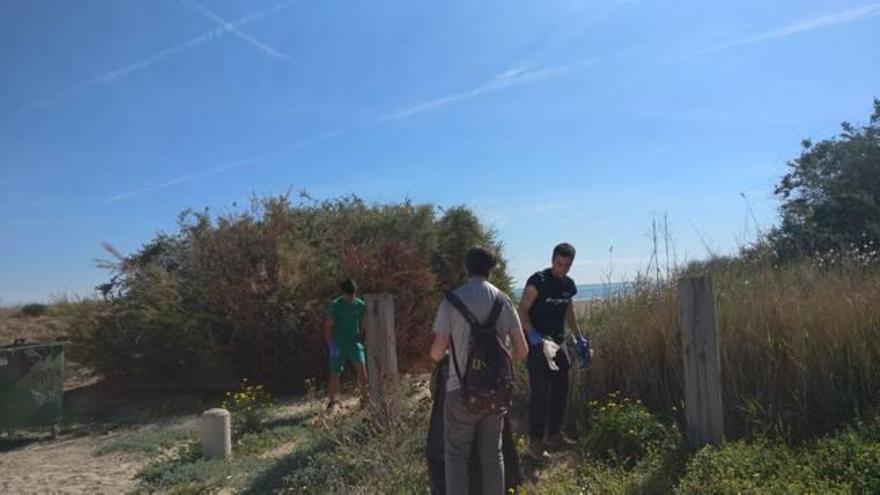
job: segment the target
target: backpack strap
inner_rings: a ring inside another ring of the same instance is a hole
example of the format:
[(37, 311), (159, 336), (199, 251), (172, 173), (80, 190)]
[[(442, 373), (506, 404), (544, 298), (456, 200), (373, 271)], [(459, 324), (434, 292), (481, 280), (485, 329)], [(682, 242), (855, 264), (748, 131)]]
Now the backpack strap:
[[(500, 314), (502, 307), (501, 301), (497, 298), (494, 299), (493, 306), (489, 316), (485, 324), (481, 324), (460, 298), (451, 291), (445, 293), (445, 299), (456, 308), (461, 315), (466, 319), (473, 331), (489, 327), (494, 328)], [(457, 376), (460, 382), (464, 385), (466, 377), (461, 374), (451, 333), (450, 334), (450, 345), (452, 350), (454, 367)]]
[(493, 305), (489, 315), (485, 323), (480, 323), (459, 297), (450, 291), (445, 296), (447, 301), (451, 303), (468, 322), (472, 329), (494, 328), (500, 315), (503, 306), (501, 300), (496, 297), (493, 301)]
[[(445, 299), (457, 309), (468, 322), (473, 329), (475, 323), (479, 324), (474, 316), (459, 297), (455, 295), (451, 290), (445, 293)], [(460, 384), (464, 385), (464, 379), (461, 373), (451, 332), (450, 333), (450, 344), (452, 351), (453, 357), (452, 361), (454, 366), (455, 372)]]
[(496, 298), (493, 303), (493, 307), (492, 308), (489, 316), (486, 322), (483, 326), (485, 328), (495, 328), (502, 309), (502, 303), (500, 299)]
[(451, 291), (450, 291), (445, 294), (445, 299), (457, 309), (468, 322), (472, 328), (475, 327), (481, 326), (481, 324), (460, 298)]

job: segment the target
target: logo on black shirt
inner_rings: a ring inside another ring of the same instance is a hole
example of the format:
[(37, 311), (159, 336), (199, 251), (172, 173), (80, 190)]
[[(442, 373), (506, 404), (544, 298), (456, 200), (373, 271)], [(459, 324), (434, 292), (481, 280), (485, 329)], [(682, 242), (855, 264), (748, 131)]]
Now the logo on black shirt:
[(570, 302), (570, 298), (566, 297), (567, 298), (561, 298), (547, 297), (545, 300), (546, 303), (553, 304), (566, 304)]

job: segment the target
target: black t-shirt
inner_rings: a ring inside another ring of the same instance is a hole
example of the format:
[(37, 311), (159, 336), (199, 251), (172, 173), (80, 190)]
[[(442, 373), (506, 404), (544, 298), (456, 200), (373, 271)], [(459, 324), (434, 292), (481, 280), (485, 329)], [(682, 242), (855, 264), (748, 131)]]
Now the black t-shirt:
[(538, 330), (542, 335), (551, 337), (558, 343), (562, 343), (564, 336), (565, 317), (567, 309), (577, 291), (574, 281), (567, 276), (559, 279), (554, 276), (549, 268), (532, 275), (528, 280), (526, 285), (535, 287), (538, 293), (529, 311), (529, 318), (532, 326)]

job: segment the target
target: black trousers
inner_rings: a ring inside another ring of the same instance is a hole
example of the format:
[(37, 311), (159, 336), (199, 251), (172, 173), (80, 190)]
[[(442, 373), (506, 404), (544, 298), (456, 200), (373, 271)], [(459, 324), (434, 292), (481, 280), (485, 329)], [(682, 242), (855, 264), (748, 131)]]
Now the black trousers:
[(568, 374), (570, 363), (568, 356), (561, 348), (557, 354), (554, 361), (559, 368), (558, 372), (551, 370), (543, 353), (543, 347), (540, 345), (530, 346), (527, 362), (531, 395), (529, 409), (529, 436), (534, 439), (543, 439), (545, 434), (549, 436), (559, 433), (567, 400), (569, 379)]
[[(443, 415), (446, 390), (446, 379), (448, 375), (448, 359), (444, 359), (434, 369), (431, 380), (431, 388), (433, 400), (427, 440), (426, 455), (428, 466), (431, 495), (446, 495), (445, 479), (444, 440), (444, 426)], [(512, 433), (509, 416), (505, 416), (502, 433), (502, 452), (504, 459), (505, 483), (505, 490), (514, 489), (522, 484), (518, 455)], [(469, 463), (470, 491), (470, 495), (477, 495), (482, 493), (481, 465), (479, 460), (477, 446), (473, 445), (471, 451), (471, 458)]]

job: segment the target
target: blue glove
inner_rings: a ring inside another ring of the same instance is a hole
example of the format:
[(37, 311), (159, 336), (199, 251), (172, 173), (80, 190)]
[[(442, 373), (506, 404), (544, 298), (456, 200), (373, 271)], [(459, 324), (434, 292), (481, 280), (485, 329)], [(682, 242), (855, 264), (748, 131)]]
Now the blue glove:
[(529, 345), (534, 346), (542, 344), (543, 336), (535, 328), (531, 328), (527, 333), (526, 337)]
[(338, 359), (340, 355), (340, 351), (338, 347), (332, 340), (328, 347), (330, 359), (334, 360)]
[(580, 363), (580, 367), (583, 369), (587, 367), (590, 361), (591, 357), (591, 344), (589, 340), (581, 336), (575, 337), (576, 348)]

